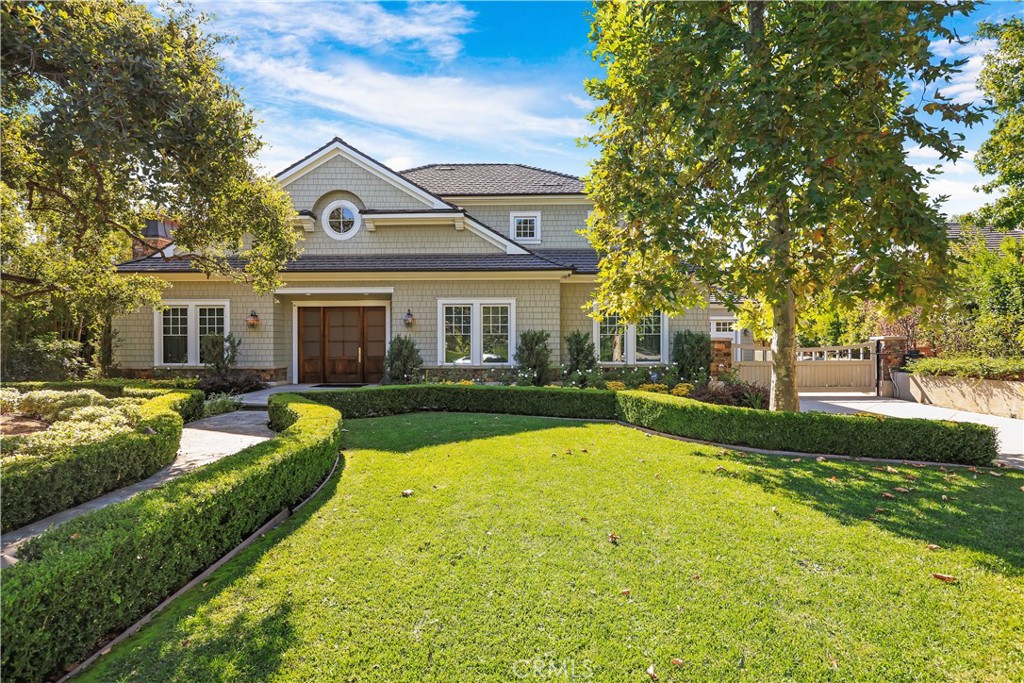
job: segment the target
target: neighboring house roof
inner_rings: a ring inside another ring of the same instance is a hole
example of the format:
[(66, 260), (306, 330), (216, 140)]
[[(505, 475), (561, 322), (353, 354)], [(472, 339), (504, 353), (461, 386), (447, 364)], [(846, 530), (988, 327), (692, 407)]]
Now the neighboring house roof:
[(997, 251), (1004, 239), (1009, 238), (1019, 241), (1024, 240), (1024, 231), (1019, 230), (1015, 231), (1004, 232), (998, 231), (991, 227), (986, 227), (978, 228), (963, 226), (958, 223), (948, 223), (946, 229), (947, 236), (951, 240), (959, 240), (972, 233), (979, 234), (985, 242), (987, 247), (991, 251)]
[(475, 163), (471, 164), (431, 164), (402, 171), (400, 175), (427, 189), (435, 195), (450, 196), (533, 195), (556, 194), (583, 194), (584, 188), (582, 180), (574, 176), (522, 164), (500, 163)]
[[(566, 266), (533, 254), (437, 254), (339, 255), (302, 255), (285, 265), (284, 272), (364, 272), (505, 271), (545, 271), (570, 270)], [(118, 267), (118, 272), (133, 273), (182, 273), (199, 272), (187, 258), (167, 260), (157, 257), (146, 257), (122, 263)], [(245, 265), (242, 259), (229, 258), (228, 262), (234, 268), (240, 268)]]

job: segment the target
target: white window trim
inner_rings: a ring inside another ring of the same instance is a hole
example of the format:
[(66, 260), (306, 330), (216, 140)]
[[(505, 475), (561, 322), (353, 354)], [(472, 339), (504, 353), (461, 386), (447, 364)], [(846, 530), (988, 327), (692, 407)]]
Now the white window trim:
[[(199, 360), (198, 313), (198, 307), (224, 307), (224, 336), (228, 335), (230, 331), (230, 300), (189, 300), (164, 300), (162, 307), (154, 307), (153, 312), (154, 347), (154, 367), (198, 367), (202, 365)], [(163, 363), (163, 310), (168, 307), (187, 307), (188, 341), (187, 339), (188, 359), (186, 363)]]
[(669, 316), (662, 311), (661, 319), (660, 359), (656, 361), (636, 361), (636, 324), (627, 324), (624, 335), (625, 362), (600, 361), (600, 324), (597, 320), (593, 320), (592, 339), (599, 365), (615, 367), (626, 366), (650, 366), (667, 364), (669, 356)]
[[(738, 321), (735, 316), (710, 316), (710, 335), (712, 339), (734, 339), (738, 330), (735, 327)], [(714, 324), (718, 322), (731, 322), (734, 328), (733, 331), (727, 332), (717, 332)]]
[[(516, 325), (516, 299), (498, 298), (447, 298), (437, 300), (438, 362), (439, 367), (460, 367), (483, 368), (510, 367), (514, 365), (514, 358), (516, 344), (518, 337)], [(509, 305), (509, 357), (507, 363), (482, 363), (482, 318), (481, 309), (482, 305)], [(444, 307), (452, 305), (467, 305), (472, 307), (471, 330), (471, 364), (465, 365), (445, 362), (445, 348)]]
[[(328, 204), (321, 213), (320, 220), (321, 227), (327, 236), (335, 240), (342, 241), (350, 239), (358, 233), (363, 223), (362, 215), (358, 207), (350, 201), (346, 200), (335, 200)], [(340, 208), (342, 209), (347, 208), (351, 210), (354, 216), (354, 225), (352, 229), (345, 233), (337, 233), (329, 225), (329, 217), (332, 212)]]
[[(509, 224), (510, 238), (515, 241), (522, 244), (537, 244), (541, 242), (541, 211), (510, 211), (509, 216)], [(516, 218), (534, 218), (536, 228), (534, 238), (517, 238), (515, 227)]]

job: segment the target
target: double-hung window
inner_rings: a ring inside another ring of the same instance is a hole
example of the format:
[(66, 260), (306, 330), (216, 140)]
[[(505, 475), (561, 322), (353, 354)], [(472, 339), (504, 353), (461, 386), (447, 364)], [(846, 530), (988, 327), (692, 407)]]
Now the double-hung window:
[(490, 366), (511, 365), (514, 348), (515, 318), (515, 300), (438, 300), (439, 364), (459, 366)]
[(541, 211), (514, 211), (510, 213), (510, 237), (515, 241), (527, 243), (539, 243), (541, 239)]
[(173, 365), (198, 366), (210, 360), (203, 356), (202, 339), (211, 336), (222, 338), (229, 333), (229, 303), (225, 301), (166, 301), (164, 309), (154, 309), (154, 365)]
[(643, 318), (635, 325), (623, 325), (618, 315), (607, 315), (602, 320), (594, 322), (594, 340), (599, 362), (603, 364), (623, 364), (627, 365), (661, 363), (667, 362), (667, 319), (662, 313), (658, 312)]

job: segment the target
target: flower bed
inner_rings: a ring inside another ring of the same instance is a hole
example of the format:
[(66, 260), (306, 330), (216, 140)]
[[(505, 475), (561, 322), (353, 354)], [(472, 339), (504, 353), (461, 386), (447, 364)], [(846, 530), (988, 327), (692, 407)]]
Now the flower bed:
[(108, 637), (124, 629), (234, 547), (281, 510), (309, 493), (327, 475), (338, 453), (341, 436), (341, 417), (335, 410), (289, 393), (272, 396), (268, 409), (275, 424), (285, 429), (276, 437), (184, 475), (161, 488), (147, 491), (122, 502), (81, 516), (26, 543), (19, 551), (20, 563), (3, 570), (3, 590), (0, 600), (0, 626), (4, 635), (1, 670), (6, 681), (37, 681), (59, 672), (87, 655)]
[(20, 395), (17, 400), (18, 409), (26, 415), (52, 423), (48, 430), (3, 440), (3, 470), (0, 476), (0, 521), (4, 533), (145, 478), (173, 461), (178, 450), (184, 420), (193, 418), (202, 408), (202, 392), (187, 390), (146, 389), (130, 387), (121, 389), (123, 397), (107, 398), (93, 389), (77, 389), (73, 391), (39, 390)]

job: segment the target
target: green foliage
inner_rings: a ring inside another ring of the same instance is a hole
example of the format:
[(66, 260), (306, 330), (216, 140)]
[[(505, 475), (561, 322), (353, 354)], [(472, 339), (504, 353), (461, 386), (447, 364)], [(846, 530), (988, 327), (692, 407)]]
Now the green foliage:
[(616, 397), (620, 418), (629, 423), (674, 435), (719, 443), (777, 450), (981, 465), (991, 464), (998, 454), (996, 431), (990, 426), (968, 423), (810, 412), (799, 413), (775, 412), (709, 404), (687, 398), (636, 392), (617, 392)]
[(1024, 229), (1024, 159), (1021, 154), (1024, 147), (1024, 86), (1019, 75), (1024, 71), (1024, 18), (1014, 17), (997, 24), (983, 22), (978, 25), (977, 37), (997, 40), (997, 48), (985, 55), (983, 68), (978, 81), (982, 90), (991, 102), (998, 117), (993, 126), (988, 139), (980, 147), (974, 158), (977, 169), (984, 175), (994, 177), (979, 188), (986, 193), (997, 195), (992, 201), (974, 212), (960, 217), (961, 221), (974, 226), (993, 226), (1003, 231)]
[(562, 368), (563, 378), (568, 379), (576, 377), (585, 379), (587, 375), (597, 367), (596, 350), (590, 335), (585, 332), (577, 330), (566, 336), (564, 348), (568, 361)]
[[(617, 313), (628, 323), (657, 310), (678, 313), (705, 302), (709, 288), (736, 303), (743, 297), (770, 310), (779, 352), (773, 369), (779, 408), (796, 408), (795, 327), (799, 305), (823, 289), (880, 301), (913, 302), (927, 298), (940, 285), (947, 262), (944, 217), (925, 191), (929, 178), (906, 161), (906, 147), (918, 146), (955, 162), (965, 151), (961, 137), (941, 128), (947, 122), (970, 125), (983, 119), (978, 106), (956, 103), (939, 95), (947, 78), (957, 73), (963, 62), (934, 58), (930, 45), (957, 38), (948, 20), (971, 12), (974, 2), (945, 5), (937, 3), (638, 3), (621, 0), (597, 4), (591, 36), (596, 44), (594, 54), (607, 76), (587, 82), (588, 92), (600, 103), (589, 119), (598, 130), (586, 140), (601, 150), (587, 179), (587, 191), (594, 204), (587, 236), (602, 257), (595, 303), (600, 314)], [(923, 87), (919, 96), (907, 102), (907, 80)]]
[(1024, 243), (1010, 239), (1004, 241), (998, 252), (991, 252), (979, 235), (968, 235), (951, 249), (958, 259), (958, 264), (951, 276), (952, 285), (948, 296), (928, 314), (924, 327), (935, 346), (945, 353), (961, 355), (969, 354), (999, 357), (1024, 357)]
[[(195, 391), (162, 391), (137, 408), (133, 430), (130, 421), (109, 415), (93, 427), (89, 426), (90, 413), (71, 414), (69, 423), (59, 423), (47, 431), (28, 435), (19, 441), (13, 454), (4, 457), (0, 488), (0, 521), (5, 532), (97, 497), (107, 492), (145, 478), (173, 461), (178, 450), (183, 422), (182, 414), (190, 415), (201, 409), (202, 393)], [(86, 391), (69, 393), (69, 401), (42, 399), (42, 395), (59, 393), (48, 391), (32, 392), (22, 396), (22, 409), (51, 418), (55, 413), (69, 410), (91, 411), (107, 401), (99, 393)]]
[(20, 400), (20, 410), (28, 416), (48, 422), (54, 422), (62, 411), (69, 408), (106, 404), (107, 398), (102, 394), (92, 389), (79, 389), (72, 391), (64, 391), (47, 389), (25, 393)]
[[(148, 276), (117, 276), (114, 264), (130, 257), (132, 243), (139, 244), (145, 220), (163, 218), (174, 222), (176, 254), (193, 253), (192, 262), (205, 272), (249, 277), (258, 292), (272, 291), (285, 262), (296, 255), (296, 236), (288, 222), (294, 212), (288, 195), (272, 179), (259, 175), (253, 163), (262, 145), (252, 111), (244, 105), (235, 89), (222, 78), (218, 45), (223, 39), (206, 31), (208, 18), (187, 5), (166, 5), (157, 18), (147, 6), (128, 0), (110, 0), (100, 3), (25, 3), (4, 0), (0, 6), (4, 77), (0, 94), (0, 143), (4, 160), (0, 185), (3, 222), (1, 287), (6, 307), (14, 300), (23, 308), (55, 306), (70, 311), (78, 325), (98, 330), (106, 316), (157, 302), (166, 283)], [(242, 271), (231, 268), (227, 256), (241, 256)], [(252, 235), (243, 248), (243, 234)], [(32, 311), (18, 311), (26, 319)]]
[(14, 389), (4, 387), (0, 389), (0, 413), (7, 414), (19, 411), (21, 397), (21, 393)]
[(211, 375), (219, 379), (224, 379), (229, 376), (237, 365), (238, 351), (242, 341), (231, 332), (225, 336), (217, 335), (205, 335), (200, 340), (200, 349), (201, 357), (205, 359), (204, 364), (209, 371)]
[(307, 391), (300, 395), (337, 409), (348, 419), (400, 414), (424, 410), (454, 412), (520, 414), (576, 418), (615, 419), (614, 393), (608, 391), (542, 387), (515, 387), (431, 384), (425, 385), (370, 387), (340, 391)]
[(712, 358), (711, 349), (711, 339), (709, 334), (690, 330), (676, 332), (673, 340), (672, 349), (672, 361), (676, 366), (680, 380), (696, 384), (705, 383), (710, 375)]
[(397, 334), (390, 342), (385, 360), (385, 368), (382, 384), (406, 384), (418, 381), (423, 365), (419, 351), (413, 338)]
[(555, 377), (551, 364), (551, 350), (547, 343), (551, 335), (545, 330), (527, 330), (521, 333), (514, 359), (518, 367), (519, 383), (534, 386), (545, 386)]
[(241, 401), (230, 394), (222, 393), (212, 395), (205, 400), (203, 410), (204, 417), (208, 417), (227, 413), (239, 410), (241, 406)]
[(26, 544), (19, 551), (21, 562), (4, 571), (0, 615), (5, 644), (1, 655), (5, 680), (37, 682), (82, 659), (109, 635), (127, 627), (202, 570), (213, 563), (269, 519), (313, 490), (329, 471), (338, 454), (341, 441), (341, 421), (337, 411), (290, 394), (272, 395), (268, 408), (273, 422), (284, 430), (273, 439), (248, 448), (118, 504), (76, 518)]
[(982, 379), (1024, 381), (1024, 358), (1000, 358), (969, 356), (962, 357), (935, 357), (912, 360), (904, 369), (915, 374), (937, 376), (949, 376)]
[(61, 339), (58, 334), (51, 332), (31, 338), (24, 342), (12, 341), (4, 356), (4, 379), (15, 381), (30, 379), (39, 380), (67, 380), (80, 378), (89, 367), (82, 357), (82, 343), (73, 340)]

